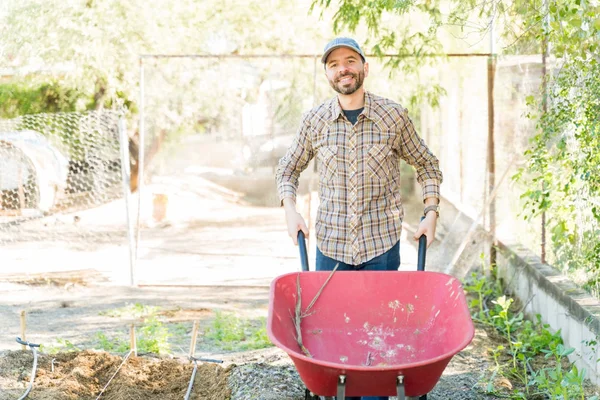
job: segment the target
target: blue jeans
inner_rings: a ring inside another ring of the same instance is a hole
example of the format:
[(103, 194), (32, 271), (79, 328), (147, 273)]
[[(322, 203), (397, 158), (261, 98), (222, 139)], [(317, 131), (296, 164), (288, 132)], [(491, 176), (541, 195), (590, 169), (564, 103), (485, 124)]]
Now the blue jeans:
[(351, 265), (340, 262), (324, 255), (317, 247), (316, 252), (316, 271), (332, 271), (339, 262), (338, 271), (397, 271), (400, 266), (400, 244), (398, 241), (390, 250), (360, 265)]
[[(400, 244), (398, 242), (389, 250), (381, 255), (374, 258), (362, 264), (356, 266), (343, 263), (326, 256), (317, 248), (316, 261), (316, 271), (332, 271), (339, 262), (339, 265), (337, 271), (398, 271), (400, 264)], [(364, 396), (362, 397), (346, 397), (345, 400), (388, 400), (389, 396)]]

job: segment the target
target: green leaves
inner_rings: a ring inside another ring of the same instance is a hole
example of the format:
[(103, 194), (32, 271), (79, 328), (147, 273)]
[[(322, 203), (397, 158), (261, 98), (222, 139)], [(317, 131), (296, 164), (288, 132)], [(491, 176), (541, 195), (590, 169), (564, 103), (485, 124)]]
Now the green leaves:
[[(491, 291), (485, 289), (493, 287), (493, 280), (473, 273), (464, 287), (470, 297), (475, 295), (478, 301), (470, 305), (475, 320), (495, 329), (503, 338), (504, 345), (500, 344), (489, 350), (495, 364), (490, 375), (487, 379), (486, 392), (513, 399), (522, 399), (542, 397), (552, 399), (584, 399), (583, 383), (586, 371), (581, 371), (573, 364), (566, 362), (565, 358), (574, 352), (574, 348), (566, 347), (562, 342), (561, 331), (551, 332), (549, 324), (543, 324), (540, 315), (536, 315), (535, 320), (525, 320), (522, 312), (515, 312), (514, 300), (501, 293), (502, 289), (498, 287)], [(495, 307), (485, 307), (482, 302), (491, 303)], [(498, 386), (498, 382), (506, 382)]]
[[(529, 174), (520, 174), (517, 178), (528, 185), (529, 189), (524, 192), (526, 214), (533, 216), (544, 210), (548, 215), (548, 228), (552, 235), (552, 263), (567, 273), (579, 269), (584, 270), (589, 278), (588, 283), (591, 289), (595, 286), (600, 272), (597, 251), (600, 241), (597, 231), (600, 221), (588, 201), (600, 198), (600, 159), (598, 155), (600, 148), (598, 126), (600, 111), (600, 69), (597, 63), (574, 55), (566, 60), (559, 73), (551, 83), (548, 95), (548, 106), (538, 123), (538, 133), (532, 140), (530, 149), (526, 153)], [(528, 98), (527, 102), (532, 108), (535, 104), (534, 99)]]

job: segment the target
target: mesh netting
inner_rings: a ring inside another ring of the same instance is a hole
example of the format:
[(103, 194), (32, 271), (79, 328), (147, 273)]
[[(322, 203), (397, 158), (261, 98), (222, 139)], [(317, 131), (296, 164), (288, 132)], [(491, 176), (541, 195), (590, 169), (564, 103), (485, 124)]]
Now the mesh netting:
[[(60, 241), (72, 244), (97, 239), (103, 236), (103, 230), (88, 217), (84, 224), (82, 212), (104, 205), (123, 197), (123, 180), (121, 168), (121, 153), (119, 139), (119, 114), (114, 111), (81, 112), (27, 115), (9, 120), (0, 120), (0, 244), (20, 242), (40, 245), (43, 241)], [(125, 237), (125, 212), (123, 208), (118, 225), (119, 236)]]

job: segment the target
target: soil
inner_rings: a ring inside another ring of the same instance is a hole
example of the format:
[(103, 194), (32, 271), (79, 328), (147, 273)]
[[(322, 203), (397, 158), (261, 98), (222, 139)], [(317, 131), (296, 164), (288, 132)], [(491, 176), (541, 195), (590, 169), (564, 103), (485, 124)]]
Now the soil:
[[(151, 399), (180, 399), (185, 397), (193, 371), (193, 364), (183, 359), (125, 356), (87, 350), (79, 352), (60, 353), (55, 355), (39, 354), (36, 377), (29, 398), (33, 400), (108, 399), (116, 400)], [(229, 354), (224, 365), (200, 362), (189, 399), (225, 400), (276, 399), (304, 400), (304, 386), (288, 357), (278, 349), (270, 348), (262, 350)], [(489, 362), (485, 354), (488, 338), (484, 331), (478, 329), (472, 344), (452, 360), (435, 388), (427, 398), (434, 400), (449, 399), (494, 399), (482, 393), (479, 381)], [(16, 399), (23, 394), (29, 382), (33, 360), (32, 351), (6, 351), (0, 358), (0, 400)]]
[[(172, 359), (158, 359), (139, 357), (128, 357), (124, 363), (124, 358), (104, 352), (84, 351), (39, 356), (34, 388), (28, 398), (41, 400), (52, 399), (94, 399), (98, 397), (109, 400), (142, 399), (182, 399), (186, 394), (193, 369), (191, 364)], [(5, 382), (0, 399), (14, 399), (23, 394), (23, 380), (30, 379), (31, 368), (33, 364), (33, 356), (32, 352), (14, 351), (4, 355), (0, 361), (1, 381)], [(200, 364), (197, 369), (192, 399), (225, 399), (230, 397), (227, 380), (231, 367), (223, 368), (214, 364)], [(113, 380), (110, 378), (118, 371)]]

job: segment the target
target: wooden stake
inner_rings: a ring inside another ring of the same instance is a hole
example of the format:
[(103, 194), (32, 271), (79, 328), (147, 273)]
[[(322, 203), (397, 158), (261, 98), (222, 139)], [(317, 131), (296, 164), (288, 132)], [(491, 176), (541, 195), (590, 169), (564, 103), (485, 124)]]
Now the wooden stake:
[[(23, 341), (27, 341), (26, 336), (26, 312), (23, 310), (21, 310), (20, 315), (20, 320), (21, 336), (20, 336)], [(26, 345), (22, 345), (22, 350), (26, 350), (27, 349)]]
[(134, 324), (131, 324), (130, 329), (130, 347), (131, 353), (132, 351), (134, 355), (137, 356), (136, 339), (135, 332), (135, 328)]
[(197, 321), (194, 321), (192, 333), (190, 348), (189, 353), (189, 357), (194, 357), (196, 345), (198, 328), (199, 324), (199, 321), (195, 320)]

